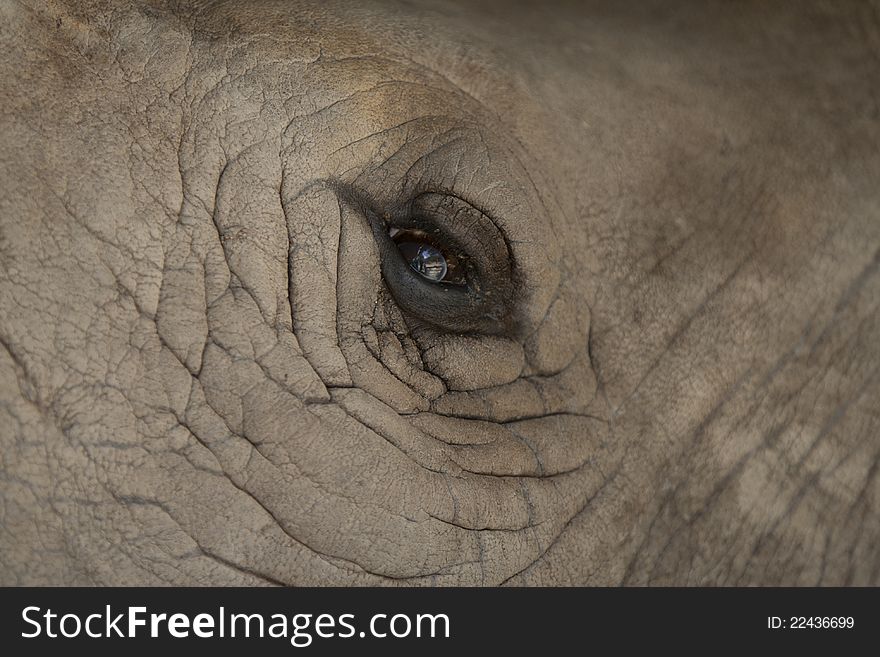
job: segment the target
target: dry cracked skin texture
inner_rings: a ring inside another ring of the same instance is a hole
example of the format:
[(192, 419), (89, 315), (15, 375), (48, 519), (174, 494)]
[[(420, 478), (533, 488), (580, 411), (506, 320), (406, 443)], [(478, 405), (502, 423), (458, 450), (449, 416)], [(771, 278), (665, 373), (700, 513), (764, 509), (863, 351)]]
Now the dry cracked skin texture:
[[(544, 3), (18, 2), (0, 7), (0, 581), (5, 584), (514, 584), (879, 584), (880, 563), (880, 9), (869, 3)], [(385, 271), (372, 216), (427, 192), (469, 204), (477, 220), (446, 214), (444, 226), (510, 275), (512, 330), (496, 335), (444, 328), (449, 312), (432, 302), (411, 313)]]

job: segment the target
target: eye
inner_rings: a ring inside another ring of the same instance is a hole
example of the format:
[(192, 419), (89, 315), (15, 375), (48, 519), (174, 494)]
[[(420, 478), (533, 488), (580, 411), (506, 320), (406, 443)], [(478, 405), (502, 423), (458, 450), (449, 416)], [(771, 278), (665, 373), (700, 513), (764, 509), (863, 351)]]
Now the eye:
[(459, 333), (510, 334), (516, 332), (515, 309), (515, 271), (506, 240), (492, 219), (469, 203), (454, 195), (435, 192), (426, 192), (396, 207), (378, 212), (362, 199), (361, 206), (369, 220), (379, 249), (382, 273), (391, 295), (410, 319), (444, 330)]
[(518, 284), (517, 273), (505, 236), (490, 216), (455, 194), (441, 192), (425, 192), (398, 204), (381, 208), (362, 191), (335, 181), (333, 186), (340, 198), (361, 212), (368, 221), (379, 252), (381, 271), (389, 292), (405, 315), (416, 324), (426, 324), (445, 331), (466, 334), (516, 335), (520, 329), (516, 304)]
[(444, 282), (461, 286), (467, 285), (464, 266), (467, 259), (467, 254), (456, 254), (448, 247), (440, 242), (437, 238), (422, 230), (412, 229), (403, 229), (392, 227), (389, 231), (389, 235), (397, 246), (404, 259), (414, 271), (429, 281), (438, 282)]

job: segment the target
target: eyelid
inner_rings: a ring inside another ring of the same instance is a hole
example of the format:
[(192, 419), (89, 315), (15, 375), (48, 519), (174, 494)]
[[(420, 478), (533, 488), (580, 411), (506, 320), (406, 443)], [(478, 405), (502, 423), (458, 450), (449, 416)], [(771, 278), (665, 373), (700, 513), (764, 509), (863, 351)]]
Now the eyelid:
[(461, 257), (467, 258), (475, 271), (475, 282), (488, 286), (503, 287), (511, 283), (512, 271), (512, 256), (506, 240), (502, 232), (490, 217), (467, 201), (451, 193), (435, 192), (425, 192), (415, 197), (403, 210), (389, 215), (389, 227), (421, 229), (436, 238), (441, 238), (447, 248)]
[(496, 332), (488, 321), (480, 320), (482, 300), (469, 288), (442, 282), (430, 281), (413, 272), (383, 226), (373, 223), (373, 232), (380, 252), (381, 270), (392, 295), (403, 310), (430, 324), (452, 331), (466, 333), (477, 331)]

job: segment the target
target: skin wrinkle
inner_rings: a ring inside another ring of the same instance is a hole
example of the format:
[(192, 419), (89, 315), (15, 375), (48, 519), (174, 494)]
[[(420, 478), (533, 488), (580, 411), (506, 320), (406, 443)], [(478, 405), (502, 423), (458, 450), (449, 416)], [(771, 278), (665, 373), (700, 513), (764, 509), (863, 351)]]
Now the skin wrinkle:
[[(724, 477), (709, 498), (710, 503), (720, 498), (720, 491), (725, 489), (731, 481), (736, 479), (742, 471), (748, 459), (753, 459), (757, 449), (768, 450), (774, 449), (780, 435), (788, 428), (786, 424), (781, 424), (772, 431), (765, 440), (743, 456), (731, 472)], [(761, 535), (765, 538), (759, 539), (758, 546), (754, 548), (755, 553), (760, 548), (760, 544), (779, 527), (779, 523), (789, 516), (801, 501), (805, 492), (815, 484), (821, 470), (813, 473), (799, 489), (798, 494), (792, 498), (786, 512), (778, 516), (773, 524)], [(835, 425), (835, 418), (839, 419), (853, 401), (852, 397), (848, 397), (840, 407), (836, 408), (817, 433), (817, 437), (799, 461), (800, 465), (812, 450), (814, 443), (824, 435), (828, 433), (828, 427)], [(828, 335), (826, 326), (818, 332), (819, 338), (805, 355), (810, 359), (815, 350), (815, 344), (823, 340)], [(709, 512), (712, 506), (706, 506), (692, 518), (687, 521), (690, 526)], [(779, 373), (780, 365), (775, 365), (770, 375), (762, 380), (759, 389), (763, 388), (770, 379)], [(862, 395), (872, 380), (870, 375), (856, 395)], [(766, 403), (766, 397), (758, 398), (752, 412), (757, 409), (757, 404)], [(675, 534), (670, 534), (664, 551), (670, 546)], [(784, 359), (786, 363), (791, 360), (791, 355), (787, 355)], [(801, 340), (800, 344), (804, 344), (808, 331)], [(673, 499), (671, 494), (667, 499)], [(801, 468), (797, 463), (796, 468)]]
[[(227, 479), (240, 491), (256, 502), (275, 522), (285, 535), (292, 539), (295, 543), (300, 544), (309, 549), (320, 559), (324, 559), (325, 556), (319, 550), (315, 550), (310, 547), (288, 531), (271, 510), (264, 505), (258, 498), (251, 493), (244, 487), (237, 485), (233, 479)], [(332, 556), (333, 559), (337, 559), (364, 572), (370, 572), (362, 566), (353, 561), (347, 561), (336, 556)], [(191, 431), (192, 435), (204, 446), (211, 452), (211, 448), (199, 438), (196, 433)], [(329, 561), (325, 562), (335, 568), (339, 567)], [(256, 451), (258, 447), (252, 447)], [(230, 435), (233, 435), (230, 430)]]
[[(659, 509), (645, 535), (645, 539), (633, 555), (626, 569), (623, 579), (625, 585), (632, 577), (633, 571), (644, 547), (652, 534), (654, 523), (660, 519), (664, 508), (671, 504), (684, 484), (679, 482), (664, 498)], [(735, 479), (747, 462), (762, 445), (759, 445), (745, 455), (719, 483), (707, 499), (704, 511), (698, 511), (696, 515), (687, 520), (688, 525), (692, 525), (704, 513), (710, 511), (712, 502), (717, 496), (717, 491), (723, 490), (729, 481)], [(698, 441), (701, 435), (713, 420), (713, 416), (723, 405), (719, 404), (701, 424), (693, 439), (694, 444)], [(669, 534), (665, 545), (661, 549), (659, 554), (661, 558), (674, 539), (674, 535)], [(734, 394), (741, 384), (741, 383), (728, 393), (728, 400)], [(752, 373), (748, 373), (741, 381), (745, 381)]]
[[(252, 493), (243, 486), (238, 485), (231, 477), (227, 479), (239, 490), (257, 503), (275, 522), (280, 529), (290, 538), (298, 544), (302, 545), (310, 550), (319, 558), (323, 559), (325, 555), (319, 550), (313, 548), (286, 529), (285, 524), (275, 513), (264, 504)], [(352, 560), (347, 560), (337, 555), (326, 555), (339, 560), (368, 574), (383, 578), (392, 579), (399, 579), (390, 575), (372, 572), (362, 565)], [(195, 432), (190, 430), (192, 434), (199, 442), (213, 453), (213, 450), (200, 439)], [(259, 447), (255, 445), (251, 445), (254, 451), (259, 453)], [(234, 436), (235, 434), (227, 425), (230, 435)], [(401, 579), (416, 579), (411, 577), (402, 577)], [(223, 418), (218, 413), (217, 417)]]
[(533, 569), (545, 555), (556, 546), (558, 542), (572, 523), (589, 508), (594, 499), (600, 496), (603, 490), (613, 482), (619, 471), (617, 469), (605, 478), (601, 487), (585, 500), (583, 504), (566, 522), (556, 535), (541, 551), (538, 557), (522, 569), (514, 573), (499, 583), (498, 586), (504, 586), (509, 584), (513, 584), (516, 579), (520, 578), (525, 582), (529, 571)]
[[(555, 475), (561, 475), (570, 473), (580, 469), (576, 467), (566, 470), (554, 472)], [(453, 509), (453, 519), (457, 517), (458, 513), (457, 504), (456, 502)], [(375, 430), (381, 435), (381, 432), (377, 430), (379, 428), (371, 425), (370, 429), (371, 428)], [(431, 469), (428, 465), (422, 464), (422, 467), (427, 467), (425, 468)], [(475, 474), (479, 476), (486, 473), (478, 473), (474, 472), (473, 474)], [(524, 477), (528, 478), (528, 475), (519, 475), (520, 478)], [(449, 473), (443, 472), (444, 476), (451, 474)], [(403, 449), (400, 445), (396, 445), (399, 449)], [(463, 469), (464, 472), (470, 472), (466, 469)], [(369, 422), (367, 421), (367, 425), (370, 426)], [(446, 522), (452, 522), (450, 521), (443, 521)]]
[[(877, 419), (869, 404), (877, 387), (877, 261), (876, 129), (861, 108), (863, 60), (877, 61), (865, 39), (835, 37), (846, 8), (664, 5), (623, 11), (601, 2), (540, 12), (537, 7), (464, 6), (446, 13), (379, 1), (356, 10), (339, 3), (225, 2), (178, 7), (156, 0), (150, 10), (71, 1), (10, 18), (3, 40), (3, 179), (0, 220), (0, 478), (3, 561), (7, 582), (349, 584), (871, 584), (880, 572), (876, 525)], [(494, 218), (521, 275), (524, 368), (503, 375), (500, 343), (421, 330), (390, 300), (363, 217), (325, 181), (354, 185), (385, 208), (425, 190), (452, 193)], [(441, 359), (475, 355), (450, 378)], [(46, 557), (39, 573), (21, 566), (36, 551)], [(318, 275), (338, 293), (334, 301), (317, 288)]]
[[(122, 505), (130, 509), (139, 506), (145, 506), (154, 507), (160, 510), (168, 516), (173, 522), (177, 523), (174, 516), (164, 504), (158, 501), (146, 499), (135, 496), (118, 496), (114, 495), (114, 499)], [(281, 583), (258, 573), (251, 572), (240, 566), (227, 561), (222, 558), (207, 551), (194, 540), (198, 553), (206, 556), (231, 569), (239, 571), (252, 577), (255, 577), (274, 586), (282, 585)], [(168, 580), (169, 585), (173, 583), (173, 580)]]
[[(393, 377), (411, 389), (427, 401), (431, 401), (431, 397), (421, 390), (417, 390), (414, 386), (412, 381), (403, 379), (399, 372), (392, 370), (386, 360), (378, 356), (371, 350), (369, 345), (366, 345), (368, 350), (372, 353), (382, 367)], [(445, 382), (440, 376), (435, 373), (429, 373), (434, 378), (440, 379), (445, 388)], [(344, 213), (342, 207), (342, 202), (340, 199), (339, 206), (340, 218)], [(340, 239), (340, 249), (342, 244)], [(400, 333), (406, 335), (403, 331)], [(339, 280), (338, 275), (336, 280)]]
[(734, 280), (743, 267), (750, 259), (752, 255), (747, 255), (745, 259), (737, 265), (731, 273), (703, 299), (699, 303), (695, 309), (687, 315), (684, 321), (672, 334), (666, 342), (662, 350), (645, 373), (642, 379), (638, 381), (633, 389), (614, 411), (615, 415), (621, 412), (622, 408), (636, 396), (641, 386), (653, 373), (660, 364), (668, 351), (675, 346), (682, 336), (686, 334), (693, 320), (703, 312), (707, 304), (724, 291)]

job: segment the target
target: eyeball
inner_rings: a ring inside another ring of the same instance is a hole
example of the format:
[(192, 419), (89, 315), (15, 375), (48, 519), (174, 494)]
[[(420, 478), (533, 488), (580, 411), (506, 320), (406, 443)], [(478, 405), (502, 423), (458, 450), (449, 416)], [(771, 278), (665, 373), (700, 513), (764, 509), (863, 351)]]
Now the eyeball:
[(412, 269), (427, 279), (435, 282), (443, 280), (448, 270), (448, 265), (445, 257), (439, 249), (429, 244), (421, 242), (399, 242), (398, 247), (401, 253)]
[(392, 228), (389, 232), (403, 258), (413, 271), (429, 281), (461, 286), (467, 286), (467, 281), (465, 277), (462, 258), (440, 243), (436, 237), (420, 230)]

